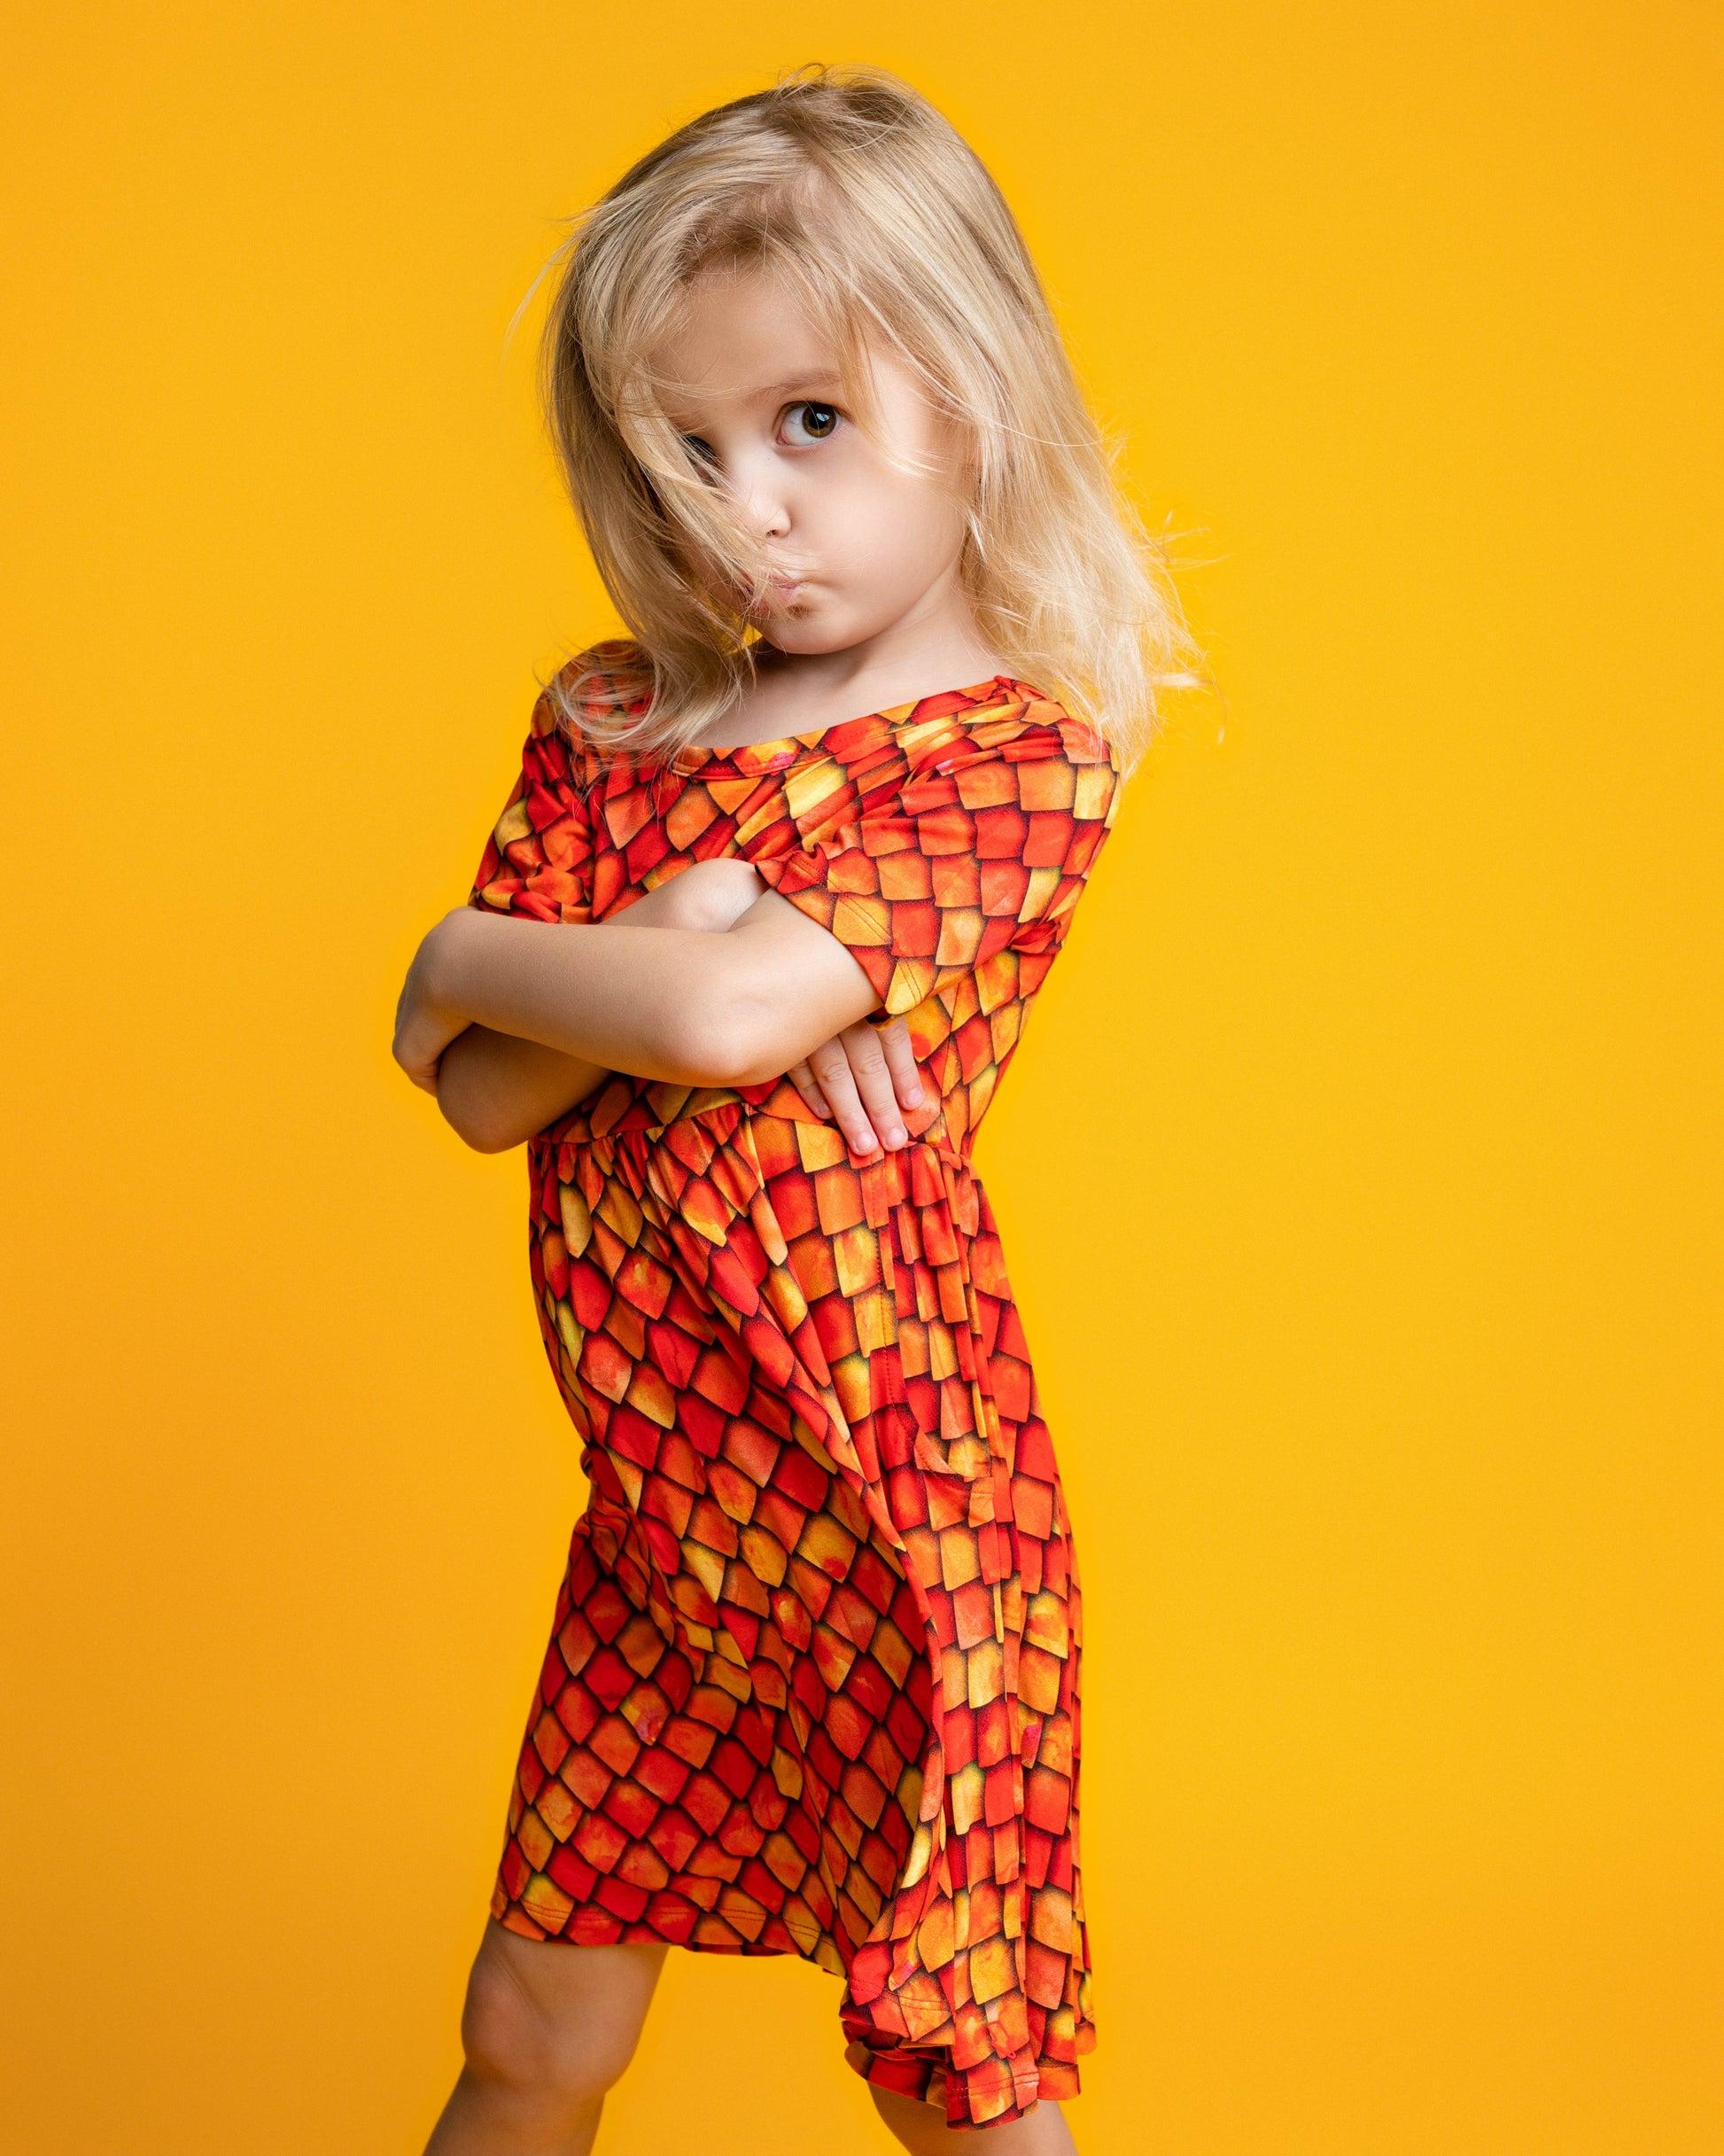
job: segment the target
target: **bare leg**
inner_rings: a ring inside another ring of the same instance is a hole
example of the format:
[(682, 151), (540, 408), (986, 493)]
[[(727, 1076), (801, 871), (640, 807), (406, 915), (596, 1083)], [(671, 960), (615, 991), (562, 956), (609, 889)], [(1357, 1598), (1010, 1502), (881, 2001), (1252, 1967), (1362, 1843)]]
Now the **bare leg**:
[(942, 2109), (871, 2086), (869, 2093), (882, 2120), (899, 2144), (913, 2156), (1076, 2156), (1076, 2144), (1058, 2103), (1044, 2100), (1021, 2119), (984, 2130), (948, 2128)]
[(462, 2024), (466, 2063), (427, 2146), (425, 2156), (588, 2156), (598, 2125), (605, 2093), (621, 2075), (634, 2051), (667, 1948), (656, 1945), (582, 1946), (526, 1940), (492, 1921), (472, 1967)]

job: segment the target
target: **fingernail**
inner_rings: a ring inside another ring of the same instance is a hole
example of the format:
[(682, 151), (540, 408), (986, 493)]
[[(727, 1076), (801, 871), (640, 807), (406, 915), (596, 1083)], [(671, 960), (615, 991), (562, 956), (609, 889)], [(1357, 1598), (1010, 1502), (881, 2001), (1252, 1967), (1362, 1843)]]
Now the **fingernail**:
[(915, 1085), (909, 1089), (908, 1106), (919, 1106), (922, 1103), (924, 1096), (923, 1090), (920, 1085)]
[(894, 1125), (889, 1127), (885, 1134), (885, 1145), (889, 1149), (896, 1149), (902, 1147), (905, 1143), (906, 1133), (902, 1126)]

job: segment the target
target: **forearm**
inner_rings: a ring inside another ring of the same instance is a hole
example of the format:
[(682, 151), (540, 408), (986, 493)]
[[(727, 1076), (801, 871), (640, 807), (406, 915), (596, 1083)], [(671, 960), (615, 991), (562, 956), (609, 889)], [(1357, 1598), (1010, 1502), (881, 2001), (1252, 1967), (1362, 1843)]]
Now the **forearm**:
[[(479, 1152), (503, 1152), (562, 1117), (610, 1077), (610, 1066), (485, 1025), (471, 1024), (448, 1042), (439, 1059), (435, 1082), (438, 1103), (452, 1127)], [(743, 860), (697, 861), (622, 908), (602, 925), (612, 935), (619, 929), (677, 928), (721, 934), (761, 895), (760, 879)]]
[(484, 1153), (508, 1150), (568, 1112), (610, 1075), (605, 1067), (479, 1024), (471, 1024), (443, 1053), (438, 1073), (438, 1102), (446, 1119), (467, 1144)]
[(558, 926), (461, 909), (439, 924), (425, 949), (425, 993), (448, 1022), (485, 1026), (606, 1070), (687, 1085), (747, 1085), (772, 1078), (873, 1008), (877, 999), (860, 969), (841, 945), (788, 905), (768, 894), (726, 934), (643, 926), (623, 937), (609, 927)]

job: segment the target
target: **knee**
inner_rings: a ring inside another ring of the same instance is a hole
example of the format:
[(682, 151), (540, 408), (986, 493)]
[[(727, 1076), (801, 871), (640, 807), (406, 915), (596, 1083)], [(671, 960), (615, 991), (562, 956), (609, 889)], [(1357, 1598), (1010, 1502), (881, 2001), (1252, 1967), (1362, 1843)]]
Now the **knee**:
[(900, 2148), (911, 2152), (912, 2156), (928, 2156), (928, 2152), (951, 2147), (959, 2137), (948, 2129), (944, 2106), (912, 2098), (870, 2082), (867, 2089), (877, 2114)]
[(532, 1997), (510, 1970), (481, 1958), (470, 1980), (461, 2029), (468, 2074), (514, 2105), (561, 2116), (575, 2113), (602, 2097), (621, 2076), (633, 2051), (635, 2032), (602, 2012), (574, 2011), (554, 2015)]

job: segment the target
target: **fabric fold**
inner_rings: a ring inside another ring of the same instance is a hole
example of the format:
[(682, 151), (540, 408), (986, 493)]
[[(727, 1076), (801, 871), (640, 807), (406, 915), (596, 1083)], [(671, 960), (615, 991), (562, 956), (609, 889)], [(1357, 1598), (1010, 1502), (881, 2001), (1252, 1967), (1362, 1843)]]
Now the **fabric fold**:
[(1035, 689), (1003, 679), (783, 743), (663, 766), (570, 742), (541, 704), (516, 787), (479, 870), (474, 903), (548, 920), (601, 920), (699, 858), (739, 857), (850, 947), (887, 1004), (905, 1015), (933, 1101), (903, 1151), (858, 1160), (787, 1084), (705, 1091), (617, 1078), (530, 1144), (532, 1277), (545, 1347), (581, 1445), (592, 1499), (576, 1529), (517, 1771), (493, 1914), (524, 1935), (591, 1943), (656, 1939), (705, 1951), (798, 1953), (842, 1976), (847, 2057), (874, 2083), (940, 2105), (953, 2125), (986, 2127), (1074, 2090), (1093, 2031), (1077, 1843), (1081, 1598), (1063, 1497), (993, 1218), (968, 1149), (1107, 826), (1116, 774), (1101, 745)]

